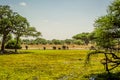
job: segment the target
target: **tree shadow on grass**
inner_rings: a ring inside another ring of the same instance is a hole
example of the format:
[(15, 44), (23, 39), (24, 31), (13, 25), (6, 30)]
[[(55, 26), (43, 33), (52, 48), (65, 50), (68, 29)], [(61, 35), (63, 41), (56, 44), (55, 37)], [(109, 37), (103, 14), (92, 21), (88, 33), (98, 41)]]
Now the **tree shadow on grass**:
[(18, 54), (28, 54), (33, 53), (35, 52), (24, 51), (20, 51), (16, 53), (14, 50), (6, 50), (3, 52), (0, 51), (0, 55), (5, 55)]
[(93, 74), (91, 74), (83, 77), (90, 79), (88, 80), (120, 80), (120, 72), (115, 72), (117, 73), (111, 73), (109, 74), (105, 73)]

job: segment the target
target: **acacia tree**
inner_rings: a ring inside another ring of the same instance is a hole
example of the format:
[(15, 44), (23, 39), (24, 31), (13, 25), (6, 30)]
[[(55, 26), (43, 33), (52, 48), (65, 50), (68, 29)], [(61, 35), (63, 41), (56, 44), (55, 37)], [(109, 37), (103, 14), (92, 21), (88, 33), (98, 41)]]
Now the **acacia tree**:
[(73, 40), (71, 39), (66, 39), (64, 40), (67, 45), (69, 45), (73, 43)]
[(20, 37), (25, 36), (30, 36), (37, 37), (41, 35), (41, 33), (37, 31), (35, 27), (30, 27), (28, 22), (27, 19), (18, 14), (16, 14), (16, 16), (14, 18), (14, 25), (15, 23), (14, 27), (15, 26), (13, 31), (11, 31), (15, 34), (16, 38), (15, 51), (16, 53), (17, 51), (17, 46), (20, 39)]
[(37, 37), (37, 36), (41, 35), (41, 33), (37, 31), (36, 30), (34, 27), (29, 27), (29, 24), (26, 18), (23, 17), (17, 13), (12, 11), (9, 6), (0, 6), (0, 34), (2, 37), (1, 54), (2, 53), (4, 53), (5, 49), (5, 44), (8, 38), (6, 37), (10, 36), (8, 35), (13, 33), (16, 37), (15, 52), (17, 52), (17, 46), (20, 39), (20, 37), (24, 35)]
[(95, 28), (95, 31), (94, 29), (96, 40), (96, 44), (102, 48), (106, 49), (111, 48), (116, 45), (115, 44), (115, 42), (114, 44), (115, 40), (113, 33), (113, 29), (114, 31), (112, 23), (113, 20), (112, 20), (110, 15), (105, 15), (107, 16), (103, 16), (99, 18), (97, 18), (99, 19), (95, 21), (95, 26), (94, 24)]
[(43, 44), (43, 45), (47, 44), (47, 40), (43, 38), (37, 38), (34, 40), (36, 44)]
[(120, 56), (116, 54), (116, 49), (115, 51), (117, 43), (117, 39), (120, 38), (120, 0), (114, 0), (113, 3), (112, 2), (110, 6), (109, 6), (107, 11), (108, 11), (107, 15), (100, 17), (95, 21), (95, 31), (94, 29), (96, 40), (96, 44), (103, 49), (101, 50), (103, 51), (98, 50), (100, 51), (96, 50), (98, 51), (91, 51), (87, 56), (87, 61), (89, 61), (91, 55), (94, 54), (101, 53), (99, 54), (104, 54), (105, 56), (101, 61), (101, 63), (105, 66), (105, 70), (109, 73), (107, 74), (110, 74), (110, 70), (114, 69), (114, 68), (118, 67), (119, 64), (120, 66)]
[(72, 38), (77, 40), (81, 40), (85, 43), (84, 44), (88, 45), (89, 41), (88, 34), (90, 33), (82, 33), (78, 34), (72, 37)]
[(35, 27), (28, 27), (25, 33), (25, 36), (28, 37), (28, 36), (37, 37), (42, 36), (41, 32), (37, 31)]
[(26, 31), (27, 33), (27, 28), (29, 28), (29, 24), (26, 18), (23, 17), (17, 13), (16, 13), (14, 17), (14, 28), (12, 32), (13, 32), (13, 33), (16, 37), (15, 51), (16, 53), (17, 51), (17, 46), (21, 36), (25, 35)]
[(0, 33), (2, 36), (2, 42), (1, 49), (1, 53), (3, 53), (5, 48), (5, 42), (8, 35), (13, 29), (14, 26), (12, 25), (14, 25), (13, 22), (14, 13), (10, 8), (9, 6), (0, 6)]
[(62, 40), (54, 39), (52, 41), (53, 44), (57, 45), (62, 44)]

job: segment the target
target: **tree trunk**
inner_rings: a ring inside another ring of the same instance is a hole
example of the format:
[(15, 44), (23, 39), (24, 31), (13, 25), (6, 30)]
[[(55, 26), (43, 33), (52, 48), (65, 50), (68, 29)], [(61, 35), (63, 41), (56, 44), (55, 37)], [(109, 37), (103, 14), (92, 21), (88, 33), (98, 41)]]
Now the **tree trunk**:
[(119, 39), (118, 37), (118, 54), (119, 52), (120, 45), (119, 47), (120, 44), (120, 40), (119, 42), (120, 37)]
[(105, 55), (106, 65), (105, 63), (105, 68), (109, 76), (110, 72), (108, 66), (108, 58), (106, 53), (104, 53)]
[(19, 40), (19, 36), (17, 36), (16, 39), (15, 49), (15, 53), (17, 53), (17, 47)]
[(3, 35), (1, 48), (1, 53), (4, 53), (5, 47), (5, 45), (6, 35)]

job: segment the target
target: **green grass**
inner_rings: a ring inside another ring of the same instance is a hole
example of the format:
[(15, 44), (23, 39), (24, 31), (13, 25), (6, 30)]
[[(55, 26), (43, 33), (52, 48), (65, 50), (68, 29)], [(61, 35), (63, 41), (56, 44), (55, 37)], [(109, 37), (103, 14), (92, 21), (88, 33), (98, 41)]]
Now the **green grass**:
[[(0, 55), (0, 80), (88, 80), (90, 74), (99, 74), (103, 72), (104, 72), (104, 67), (100, 64), (99, 60), (98, 55), (91, 58), (93, 58), (91, 64), (91, 66), (87, 67), (85, 67), (84, 62), (85, 64), (85, 59), (87, 52), (86, 50), (25, 50), (20, 50), (21, 54), (18, 54)], [(113, 71), (117, 71), (119, 69), (117, 69)], [(100, 58), (103, 56), (99, 55), (102, 56)]]

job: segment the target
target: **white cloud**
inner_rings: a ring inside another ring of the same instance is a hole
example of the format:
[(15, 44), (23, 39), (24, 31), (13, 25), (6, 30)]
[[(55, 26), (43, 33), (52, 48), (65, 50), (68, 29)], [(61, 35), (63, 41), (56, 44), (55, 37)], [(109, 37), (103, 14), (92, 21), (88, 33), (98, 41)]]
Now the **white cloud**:
[(20, 2), (22, 3), (19, 3), (19, 5), (24, 6), (28, 5), (24, 2)]

